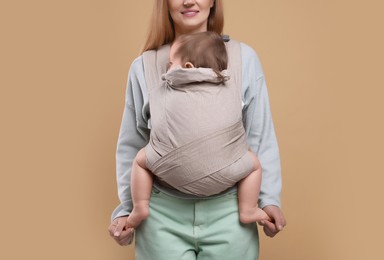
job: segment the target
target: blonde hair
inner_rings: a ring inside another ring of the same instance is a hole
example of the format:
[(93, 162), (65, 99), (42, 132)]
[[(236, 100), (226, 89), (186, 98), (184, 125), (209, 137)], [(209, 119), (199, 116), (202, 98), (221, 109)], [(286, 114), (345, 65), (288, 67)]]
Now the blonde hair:
[[(150, 50), (156, 49), (165, 44), (171, 43), (175, 38), (175, 31), (173, 21), (169, 13), (168, 0), (154, 0), (155, 2), (151, 18), (149, 31), (142, 52)], [(214, 4), (210, 11), (207, 24), (207, 30), (222, 34), (224, 23), (224, 14), (222, 0), (214, 0)]]

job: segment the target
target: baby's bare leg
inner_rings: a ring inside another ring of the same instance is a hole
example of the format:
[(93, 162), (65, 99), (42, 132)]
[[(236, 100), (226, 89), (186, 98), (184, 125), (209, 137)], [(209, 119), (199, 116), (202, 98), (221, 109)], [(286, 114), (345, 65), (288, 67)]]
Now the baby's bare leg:
[(245, 178), (239, 182), (238, 189), (239, 208), (240, 216), (240, 221), (245, 224), (250, 223), (257, 222), (263, 220), (268, 220), (269, 218), (267, 214), (263, 210), (258, 207), (258, 199), (260, 190), (262, 174), (261, 166), (259, 161), (255, 155), (252, 152), (248, 151), (248, 154), (252, 157), (254, 164), (253, 171)]
[(133, 204), (133, 209), (131, 213), (127, 219), (127, 223), (129, 227), (137, 228), (142, 221), (148, 217), (149, 213), (149, 204), (151, 193), (153, 180), (152, 179), (152, 175), (146, 167), (146, 156), (144, 150), (145, 149), (141, 149), (136, 156), (132, 166), (131, 179), (131, 192)]

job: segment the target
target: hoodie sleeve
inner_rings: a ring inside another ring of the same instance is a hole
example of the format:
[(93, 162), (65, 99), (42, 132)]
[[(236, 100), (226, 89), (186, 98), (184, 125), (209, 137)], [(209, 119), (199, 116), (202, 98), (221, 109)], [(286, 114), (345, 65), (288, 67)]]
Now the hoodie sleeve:
[(125, 103), (116, 150), (116, 173), (118, 193), (120, 204), (116, 207), (111, 216), (112, 220), (118, 217), (129, 215), (132, 209), (131, 190), (130, 182), (132, 162), (136, 156), (137, 152), (147, 144), (149, 140), (149, 133), (147, 117), (144, 107), (145, 91), (145, 81), (143, 71), (143, 65), (142, 58), (140, 55), (132, 64), (129, 72), (126, 90)]
[(245, 44), (241, 44), (243, 78), (242, 86), (243, 110), (243, 119), (249, 145), (251, 149), (259, 158), (262, 168), (262, 180), (261, 189), (259, 197), (259, 207), (263, 208), (268, 205), (274, 205), (280, 207), (281, 179), (281, 172), (279, 150), (272, 119), (266, 83), (262, 68), (257, 55), (253, 49)]

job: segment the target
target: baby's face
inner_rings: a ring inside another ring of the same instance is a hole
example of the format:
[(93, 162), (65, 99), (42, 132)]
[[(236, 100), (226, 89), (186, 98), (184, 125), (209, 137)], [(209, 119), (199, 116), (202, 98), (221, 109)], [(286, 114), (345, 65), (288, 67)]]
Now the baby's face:
[(170, 70), (182, 67), (183, 68), (194, 68), (194, 65), (190, 62), (186, 62), (184, 63), (182, 62), (180, 57), (176, 56), (174, 56), (170, 61), (168, 65), (168, 69), (166, 70)]
[(172, 44), (170, 51), (170, 61), (168, 65), (168, 70), (170, 70), (174, 69), (178, 67), (187, 68), (191, 68), (193, 67), (192, 63), (188, 62), (183, 63), (180, 56), (176, 55), (175, 54), (178, 48), (179, 44), (176, 39), (176, 41)]
[(175, 56), (175, 54), (178, 48), (179, 42), (178, 44), (177, 40), (171, 45), (170, 52), (170, 61), (168, 65), (168, 70), (174, 69), (177, 65), (181, 66), (181, 61), (180, 57)]
[(168, 70), (171, 70), (176, 68), (177, 67), (183, 67), (183, 65), (181, 61), (180, 57), (174, 56), (170, 58), (170, 61), (168, 66)]

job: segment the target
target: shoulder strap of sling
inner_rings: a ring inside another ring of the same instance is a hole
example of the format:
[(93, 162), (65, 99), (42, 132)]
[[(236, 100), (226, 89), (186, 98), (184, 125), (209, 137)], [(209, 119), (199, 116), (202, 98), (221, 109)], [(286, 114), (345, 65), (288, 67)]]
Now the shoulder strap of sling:
[(159, 86), (161, 82), (161, 78), (162, 74), (166, 73), (167, 66), (169, 62), (169, 57), (170, 45), (168, 44), (160, 47), (159, 49), (146, 51), (143, 54), (143, 58), (144, 74), (146, 82), (148, 93), (151, 93), (152, 88)]
[(231, 78), (233, 80), (235, 84), (241, 88), (242, 80), (242, 66), (241, 49), (240, 44), (238, 41), (232, 40), (228, 40), (230, 41), (225, 42), (227, 48), (228, 62), (228, 71)]

